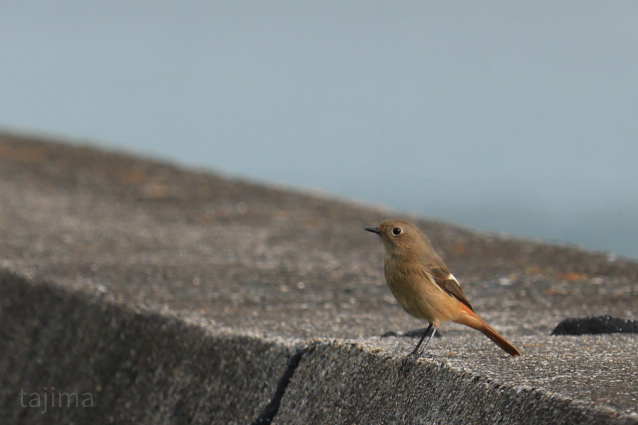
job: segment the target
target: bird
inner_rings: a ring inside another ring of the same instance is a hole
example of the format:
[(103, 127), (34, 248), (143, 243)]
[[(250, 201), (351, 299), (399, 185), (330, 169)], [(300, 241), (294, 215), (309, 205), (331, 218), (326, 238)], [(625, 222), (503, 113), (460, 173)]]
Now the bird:
[(511, 356), (520, 356), (520, 351), (477, 315), (456, 278), (433, 248), (426, 235), (416, 225), (404, 220), (392, 219), (384, 221), (376, 227), (368, 227), (364, 229), (380, 236), (385, 248), (385, 259), (384, 270), (387, 283), (392, 293), (406, 312), (415, 317), (429, 322), (429, 326), (412, 352), (407, 356), (402, 365), (402, 370), (411, 356), (416, 360), (420, 355), (418, 350), (429, 333), (429, 337), (423, 348), (424, 352), (440, 324), (451, 321), (465, 325), (480, 331)]

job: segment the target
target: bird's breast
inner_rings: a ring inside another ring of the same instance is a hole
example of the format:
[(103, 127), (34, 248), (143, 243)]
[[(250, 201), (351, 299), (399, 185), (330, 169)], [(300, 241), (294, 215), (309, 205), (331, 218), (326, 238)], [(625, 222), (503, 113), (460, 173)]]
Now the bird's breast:
[(437, 323), (450, 320), (448, 312), (455, 300), (435, 283), (429, 273), (419, 264), (406, 262), (398, 258), (388, 257), (384, 269), (387, 282), (392, 293), (406, 311), (415, 317)]

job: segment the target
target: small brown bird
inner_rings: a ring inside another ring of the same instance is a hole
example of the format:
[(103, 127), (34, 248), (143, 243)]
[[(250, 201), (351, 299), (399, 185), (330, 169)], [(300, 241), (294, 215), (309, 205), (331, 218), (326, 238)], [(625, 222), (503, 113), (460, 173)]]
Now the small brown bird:
[(414, 317), (429, 321), (429, 326), (414, 350), (403, 363), (402, 369), (410, 356), (418, 357), (418, 350), (428, 333), (432, 331), (423, 349), (425, 349), (441, 323), (452, 321), (471, 327), (483, 333), (510, 355), (519, 357), (520, 351), (491, 327), (476, 314), (456, 278), (452, 275), (443, 261), (434, 250), (426, 236), (412, 223), (402, 220), (386, 220), (377, 227), (364, 229), (380, 235), (385, 247), (385, 275), (390, 290), (405, 310)]

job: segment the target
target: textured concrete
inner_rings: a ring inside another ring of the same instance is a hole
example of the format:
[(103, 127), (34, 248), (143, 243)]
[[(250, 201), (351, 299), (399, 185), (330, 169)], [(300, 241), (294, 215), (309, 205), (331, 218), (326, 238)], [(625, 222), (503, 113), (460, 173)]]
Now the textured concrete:
[[(433, 341), (426, 356), (403, 378), (396, 372), (403, 357), (417, 341), (407, 338), (379, 338), (386, 331), (403, 332), (423, 325), (399, 309), (382, 277), (382, 246), (362, 228), (400, 214), (317, 195), (263, 186), (124, 155), (6, 135), (0, 137), (0, 318), (0, 423), (250, 423), (273, 415), (277, 423), (638, 423), (638, 336), (630, 334), (550, 336), (550, 332), (564, 318), (607, 315), (635, 321), (638, 304), (638, 264), (612, 256), (467, 230), (441, 223), (416, 219), (462, 284), (477, 312), (523, 351), (522, 358), (507, 357), (483, 335), (457, 325), (443, 326), (444, 337)], [(31, 393), (86, 392), (94, 396), (94, 407), (50, 407), (47, 411), (23, 405)]]
[[(64, 423), (92, 424), (97, 423), (210, 423), (211, 418), (222, 423), (247, 423), (261, 406), (265, 405), (274, 392), (277, 381), (272, 378), (283, 373), (291, 348), (285, 341), (268, 341), (253, 335), (240, 335), (224, 330), (213, 330), (204, 319), (173, 316), (168, 312), (158, 314), (142, 309), (128, 309), (106, 302), (103, 297), (67, 292), (46, 284), (32, 284), (13, 274), (3, 272), (0, 276), (4, 296), (1, 303), (2, 322), (9, 334), (0, 344), (2, 351), (0, 384), (2, 404), (0, 423), (28, 423), (41, 424)], [(77, 393), (80, 403), (53, 404), (50, 394)], [(40, 395), (40, 403), (34, 407), (28, 407), (34, 393)], [(82, 395), (91, 393), (94, 399), (84, 408)], [(50, 400), (44, 402), (45, 393)]]

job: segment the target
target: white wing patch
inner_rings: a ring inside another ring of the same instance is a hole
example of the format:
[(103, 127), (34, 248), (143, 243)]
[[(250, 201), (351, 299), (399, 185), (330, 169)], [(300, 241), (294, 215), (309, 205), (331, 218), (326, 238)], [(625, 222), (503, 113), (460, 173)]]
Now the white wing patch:
[(448, 277), (448, 280), (452, 280), (456, 282), (460, 286), (459, 282), (458, 281), (453, 274), (450, 273)]

